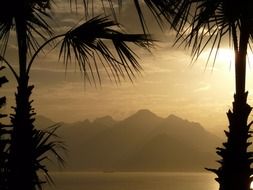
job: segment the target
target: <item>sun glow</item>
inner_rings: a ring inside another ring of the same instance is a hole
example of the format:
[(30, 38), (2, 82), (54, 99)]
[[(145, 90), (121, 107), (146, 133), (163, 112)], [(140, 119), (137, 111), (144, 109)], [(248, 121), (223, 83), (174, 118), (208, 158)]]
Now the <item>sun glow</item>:
[(229, 48), (221, 48), (220, 50), (219, 48), (217, 55), (217, 59), (223, 60), (227, 60), (230, 61), (234, 60), (234, 52)]
[(215, 59), (215, 62), (219, 62), (234, 63), (234, 53), (232, 49), (228, 48), (219, 48), (217, 52), (217, 49), (213, 49), (211, 52), (211, 49), (206, 49), (208, 50), (204, 51), (202, 55), (201, 54), (202, 59), (208, 60), (207, 59), (209, 58), (208, 62), (213, 62)]
[[(221, 64), (227, 63), (232, 65), (230, 66), (234, 65), (235, 61), (235, 55), (233, 49), (229, 48), (219, 48), (218, 51), (214, 48), (212, 51), (209, 49), (205, 50), (200, 57), (205, 60), (207, 60), (209, 58), (208, 62), (212, 64), (214, 61), (215, 59), (215, 63), (223, 63)], [(250, 50), (248, 50), (247, 56), (246, 60), (249, 66), (253, 64), (253, 52)], [(211, 51), (211, 55), (210, 53)]]

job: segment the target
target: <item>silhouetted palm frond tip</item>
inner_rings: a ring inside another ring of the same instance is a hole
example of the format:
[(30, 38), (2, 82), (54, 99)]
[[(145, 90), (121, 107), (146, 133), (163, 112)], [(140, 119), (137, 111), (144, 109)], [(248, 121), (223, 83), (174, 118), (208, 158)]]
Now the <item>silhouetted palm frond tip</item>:
[[(139, 21), (141, 25), (142, 29), (144, 33), (145, 34), (149, 33), (148, 30), (149, 28), (148, 23), (145, 17), (146, 7), (150, 10), (151, 14), (155, 17), (153, 17), (157, 22), (162, 29), (162, 26), (167, 22), (164, 22), (165, 20), (171, 23), (172, 21), (173, 15), (175, 15), (175, 10), (181, 2), (181, 0), (133, 0), (125, 2), (121, 0), (116, 1), (112, 0), (100, 0), (100, 5), (103, 7), (105, 15), (106, 14), (108, 14), (113, 16), (114, 20), (117, 20), (117, 16), (116, 11), (117, 10), (121, 11), (122, 6), (128, 4), (133, 4), (135, 7), (135, 12), (139, 18)], [(84, 9), (87, 16), (88, 11), (89, 12), (94, 12), (93, 8), (95, 3), (98, 5), (99, 1), (82, 0), (84, 7)], [(76, 0), (70, 0), (70, 4), (75, 4), (76, 8), (77, 8), (78, 1)]]
[(96, 73), (99, 81), (100, 79), (99, 72), (99, 68), (96, 61), (91, 62), (97, 58), (101, 63), (102, 67), (106, 67), (106, 65), (111, 68), (111, 71), (115, 73), (116, 78), (120, 76), (124, 77), (124, 70), (130, 79), (134, 76), (134, 72), (138, 72), (141, 68), (136, 59), (136, 55), (126, 43), (132, 43), (138, 46), (148, 49), (148, 47), (152, 46), (152, 41), (150, 35), (138, 34), (124, 34), (113, 28), (119, 28), (119, 24), (114, 21), (110, 20), (106, 17), (96, 17), (82, 24), (75, 28), (72, 28), (64, 37), (60, 52), (60, 57), (64, 57), (63, 58), (66, 65), (72, 58), (73, 55), (75, 61), (79, 64), (80, 68), (86, 75), (89, 79), (89, 73), (92, 78), (93, 82), (95, 82), (95, 78), (94, 73)]

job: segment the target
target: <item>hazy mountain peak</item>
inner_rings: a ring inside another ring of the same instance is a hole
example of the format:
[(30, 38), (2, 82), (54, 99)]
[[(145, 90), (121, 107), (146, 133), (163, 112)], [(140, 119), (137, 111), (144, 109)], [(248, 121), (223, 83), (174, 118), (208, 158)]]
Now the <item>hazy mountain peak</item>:
[(186, 119), (183, 119), (173, 114), (170, 115), (166, 118), (167, 122), (171, 123), (172, 124), (182, 125), (180, 126), (184, 127), (189, 127), (189, 126), (193, 129), (204, 130), (203, 125), (202, 127), (199, 123), (190, 121)]
[(167, 120), (178, 121), (185, 121), (185, 120), (173, 114), (170, 114), (167, 118)]
[(140, 123), (146, 124), (150, 124), (154, 122), (156, 122), (161, 119), (160, 117), (156, 115), (152, 112), (146, 109), (142, 109), (138, 111), (134, 114), (130, 116), (124, 120), (122, 121), (125, 122), (126, 122), (130, 124), (131, 123), (135, 123), (142, 124)]
[(69, 127), (82, 128), (86, 126), (90, 126), (91, 125), (91, 121), (88, 119), (86, 119), (82, 121), (78, 121), (71, 123), (65, 123), (65, 125)]
[(162, 121), (162, 118), (156, 115), (150, 111), (146, 109), (144, 109), (137, 111), (137, 112), (125, 119), (121, 121), (116, 125), (121, 126), (123, 126), (129, 129), (132, 128), (139, 128), (141, 131), (141, 128), (145, 128), (145, 131), (148, 132), (149, 130), (153, 130), (157, 125), (159, 123)]
[(100, 117), (95, 119), (93, 122), (95, 124), (101, 124), (112, 125), (116, 123), (116, 121), (110, 116), (103, 116), (105, 117)]
[(134, 114), (131, 116), (143, 118), (154, 117), (158, 117), (158, 116), (149, 110), (147, 109), (142, 109), (138, 111)]

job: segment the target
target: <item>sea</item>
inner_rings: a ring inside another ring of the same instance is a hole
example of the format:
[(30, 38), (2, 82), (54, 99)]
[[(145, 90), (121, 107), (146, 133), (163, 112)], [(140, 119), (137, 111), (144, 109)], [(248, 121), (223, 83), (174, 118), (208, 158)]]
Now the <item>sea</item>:
[(44, 190), (218, 190), (218, 183), (214, 179), (216, 175), (209, 173), (202, 173), (164, 172), (56, 172), (50, 174), (54, 180), (54, 184), (44, 186)]

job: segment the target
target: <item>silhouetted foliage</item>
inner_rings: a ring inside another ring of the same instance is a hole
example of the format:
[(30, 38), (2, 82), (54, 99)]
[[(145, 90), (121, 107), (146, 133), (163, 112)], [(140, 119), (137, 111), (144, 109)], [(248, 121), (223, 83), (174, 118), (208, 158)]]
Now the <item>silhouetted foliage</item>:
[[(53, 161), (56, 157), (57, 161), (61, 164), (64, 164), (64, 160), (62, 156), (58, 153), (59, 149), (66, 150), (64, 143), (56, 134), (56, 130), (58, 129), (59, 125), (54, 125), (56, 126), (51, 126), (50, 128), (43, 130), (34, 129), (33, 131), (32, 140), (33, 144), (32, 145), (33, 150), (32, 152), (32, 156), (33, 160), (32, 160), (34, 168), (34, 180), (33, 182), (35, 187), (38, 187), (38, 189), (42, 189), (42, 185), (47, 182), (52, 183), (53, 181), (49, 174), (47, 166), (45, 164), (46, 161)], [(43, 174), (45, 179), (42, 179), (39, 175)]]
[[(5, 114), (3, 114), (2, 109), (0, 112), (0, 153), (0, 189), (4, 189), (3, 190), (7, 189), (7, 173), (8, 171), (7, 166), (8, 156), (9, 134), (9, 129), (8, 129), (10, 126), (3, 124), (2, 119), (7, 117), (7, 115)], [(6, 98), (7, 97), (4, 96), (0, 97), (0, 109), (1, 109), (5, 106), (6, 102)], [(8, 82), (7, 78), (4, 76), (0, 76), (0, 88), (6, 83)], [(2, 65), (0, 68), (0, 71), (1, 73), (4, 68)]]
[[(8, 151), (8, 161), (7, 165), (8, 169), (7, 182), (8, 189), (15, 190), (17, 183), (20, 189), (33, 189), (42, 188), (41, 184), (45, 182), (40, 179), (36, 172), (41, 170), (48, 174), (46, 166), (43, 163), (44, 155), (50, 152), (56, 155), (62, 162), (62, 159), (57, 152), (55, 148), (62, 147), (61, 141), (55, 141), (49, 140), (55, 135), (55, 130), (43, 131), (36, 129), (34, 125), (35, 113), (30, 98), (34, 86), (29, 84), (29, 73), (33, 63), (39, 53), (41, 53), (45, 46), (54, 44), (58, 45), (61, 44), (60, 55), (67, 65), (72, 57), (76, 60), (86, 79), (92, 83), (101, 82), (100, 72), (98, 68), (98, 63), (102, 64), (108, 75), (112, 75), (116, 82), (127, 77), (131, 79), (141, 68), (136, 59), (136, 55), (127, 44), (128, 42), (146, 49), (152, 44), (152, 41), (147, 33), (143, 34), (127, 34), (120, 32), (119, 23), (111, 20), (107, 17), (95, 17), (89, 20), (85, 20), (75, 27), (63, 34), (55, 35), (54, 30), (48, 23), (54, 16), (52, 13), (52, 0), (25, 0), (21, 1), (11, 0), (5, 0), (1, 2), (0, 11), (0, 60), (5, 63), (13, 74), (17, 82), (17, 91), (15, 95), (16, 104), (13, 108), (14, 112), (10, 117), (12, 126), (10, 143)], [(18, 62), (18, 69), (14, 68), (5, 56), (8, 49), (10, 35), (15, 35), (17, 40)], [(161, 9), (161, 3), (156, 9), (153, 1), (149, 3), (155, 13)], [(103, 41), (110, 41), (113, 45), (113, 50)], [(86, 7), (88, 1), (82, 1)], [(74, 3), (70, 0), (70, 4)], [(136, 3), (137, 8), (139, 3)]]
[(185, 44), (185, 47), (190, 47), (192, 51), (193, 60), (197, 59), (204, 49), (210, 48), (210, 54), (206, 61), (208, 62), (212, 54), (214, 55), (214, 63), (218, 52), (224, 40), (228, 43), (235, 53), (235, 87), (236, 91), (234, 97), (233, 108), (227, 112), (229, 123), (229, 130), (225, 132), (227, 138), (227, 142), (223, 143), (224, 148), (217, 148), (217, 153), (222, 159), (218, 162), (222, 165), (217, 169), (207, 169), (214, 172), (219, 177), (215, 180), (219, 182), (221, 190), (249, 190), (251, 181), (252, 170), (250, 166), (252, 162), (252, 153), (247, 150), (249, 144), (248, 139), (251, 135), (249, 129), (252, 123), (248, 124), (248, 117), (252, 109), (247, 103), (247, 97), (248, 93), (245, 91), (246, 61), (248, 48), (252, 42), (253, 30), (253, 16), (252, 12), (253, 4), (251, 0), (242, 1), (218, 0), (179, 0), (173, 22), (173, 26), (177, 31), (177, 39), (176, 43)]

